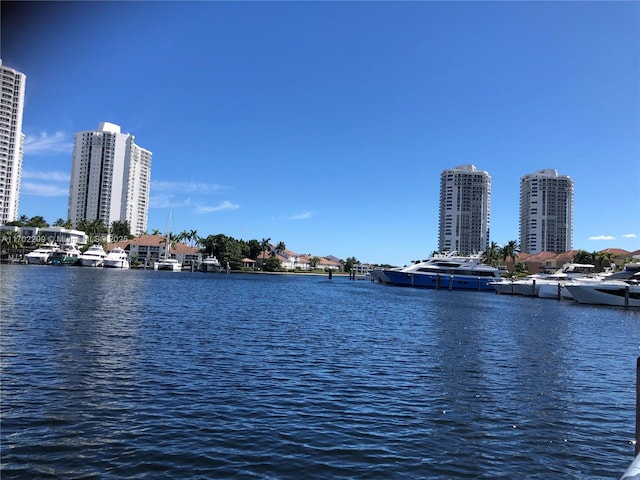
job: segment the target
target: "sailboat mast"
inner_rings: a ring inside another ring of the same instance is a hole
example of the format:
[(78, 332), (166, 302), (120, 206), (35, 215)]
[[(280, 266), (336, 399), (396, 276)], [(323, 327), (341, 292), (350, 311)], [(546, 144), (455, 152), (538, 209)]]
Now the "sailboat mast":
[(171, 236), (172, 211), (172, 208), (170, 208), (169, 216), (168, 220), (167, 229), (167, 244), (165, 250), (165, 260), (167, 260), (170, 258)]

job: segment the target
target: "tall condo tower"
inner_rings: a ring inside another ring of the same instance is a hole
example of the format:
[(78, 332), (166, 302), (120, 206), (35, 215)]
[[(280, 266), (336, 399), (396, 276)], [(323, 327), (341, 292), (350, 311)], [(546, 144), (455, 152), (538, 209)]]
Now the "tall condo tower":
[(554, 252), (564, 252), (572, 249), (573, 239), (573, 203), (574, 189), (573, 180), (568, 176), (559, 176), (556, 169), (544, 169), (521, 177), (520, 186), (520, 219), (519, 223), (521, 251), (532, 254), (545, 251)]
[(0, 225), (16, 220), (18, 216), (20, 185), (23, 156), (24, 135), (22, 129), (23, 112), (25, 92), (26, 75), (3, 65), (0, 59), (0, 74), (2, 78), (2, 96), (0, 100)]
[(83, 220), (91, 221), (101, 219), (107, 227), (114, 221), (128, 221), (132, 235), (139, 235), (145, 231), (147, 227), (151, 164), (152, 153), (134, 143), (134, 135), (122, 134), (119, 126), (108, 122), (101, 122), (97, 131), (85, 131), (76, 133), (73, 153), (69, 200), (69, 219), (76, 226)]
[(490, 217), (491, 177), (486, 171), (478, 171), (474, 165), (465, 165), (442, 171), (440, 182), (439, 237), (439, 248), (440, 252), (449, 251), (456, 251), (463, 255), (467, 255), (485, 251), (489, 245)]

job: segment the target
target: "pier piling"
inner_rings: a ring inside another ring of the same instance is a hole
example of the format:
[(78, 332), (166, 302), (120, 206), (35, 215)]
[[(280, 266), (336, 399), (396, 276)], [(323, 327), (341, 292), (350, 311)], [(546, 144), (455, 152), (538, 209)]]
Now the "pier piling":
[(624, 305), (625, 307), (629, 307), (629, 294), (630, 288), (628, 285), (625, 287), (624, 300)]
[(637, 457), (640, 453), (640, 358), (639, 356), (636, 365), (636, 443), (635, 454)]

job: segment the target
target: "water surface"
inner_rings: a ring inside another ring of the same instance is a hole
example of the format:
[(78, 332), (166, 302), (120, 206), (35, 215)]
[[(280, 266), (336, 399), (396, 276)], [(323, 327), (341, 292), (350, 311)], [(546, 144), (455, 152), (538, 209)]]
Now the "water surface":
[(1, 411), (2, 478), (229, 478), (316, 479), (517, 478), (619, 478), (632, 459), (635, 413), (635, 367), (640, 337), (640, 311), (474, 292), (453, 292), (397, 288), (344, 278), (108, 270), (70, 267), (1, 266)]

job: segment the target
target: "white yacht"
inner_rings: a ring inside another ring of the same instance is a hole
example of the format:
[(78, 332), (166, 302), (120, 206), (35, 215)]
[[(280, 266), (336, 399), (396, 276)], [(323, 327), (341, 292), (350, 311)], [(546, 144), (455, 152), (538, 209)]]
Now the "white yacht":
[(127, 252), (120, 247), (115, 247), (108, 253), (104, 259), (103, 266), (106, 268), (115, 268), (126, 269), (130, 268), (130, 264), (128, 260)]
[[(590, 264), (567, 263), (555, 272), (551, 274), (536, 274), (530, 275), (524, 278), (515, 280), (505, 279), (490, 283), (497, 293), (528, 296), (539, 296), (546, 298), (557, 298), (558, 284), (566, 282), (570, 280), (594, 275), (595, 266)], [(543, 293), (540, 295), (541, 289)]]
[(626, 264), (622, 271), (610, 275), (602, 281), (588, 282), (571, 282), (566, 284), (567, 289), (575, 300), (579, 303), (616, 306), (640, 307), (640, 263)]
[(154, 270), (182, 271), (182, 265), (178, 260), (171, 258), (170, 253), (172, 243), (171, 242), (171, 226), (172, 210), (170, 210), (169, 215), (168, 225), (167, 232), (164, 255), (164, 258), (160, 259), (154, 263)]
[(88, 248), (86, 252), (81, 255), (80, 259), (80, 263), (82, 266), (95, 267), (102, 267), (105, 258), (107, 254), (106, 253), (101, 245), (96, 244)]
[(178, 260), (171, 258), (166, 258), (157, 261), (154, 265), (154, 270), (161, 270), (178, 271), (182, 271), (182, 266)]
[(164, 258), (160, 259), (154, 263), (154, 270), (182, 271), (182, 266), (180, 262), (176, 259), (170, 257), (171, 239), (171, 234), (167, 233), (166, 244)]
[(59, 250), (51, 254), (48, 263), (55, 265), (73, 265), (77, 264), (79, 260), (82, 253), (75, 245), (71, 244), (64, 244)]
[(371, 271), (371, 278), (380, 283), (401, 286), (455, 290), (492, 290), (490, 283), (500, 278), (499, 269), (492, 266), (481, 263), (481, 255), (467, 256), (461, 256), (454, 252), (434, 255), (428, 259), (403, 268), (385, 269), (375, 269)]
[(24, 256), (28, 264), (39, 264), (43, 265), (49, 263), (50, 256), (55, 252), (59, 251), (59, 246), (54, 243), (46, 243), (41, 245), (37, 248)]
[(209, 256), (200, 263), (199, 268), (201, 272), (214, 272), (216, 273), (221, 271), (222, 267), (220, 262), (216, 256)]

